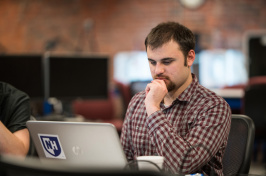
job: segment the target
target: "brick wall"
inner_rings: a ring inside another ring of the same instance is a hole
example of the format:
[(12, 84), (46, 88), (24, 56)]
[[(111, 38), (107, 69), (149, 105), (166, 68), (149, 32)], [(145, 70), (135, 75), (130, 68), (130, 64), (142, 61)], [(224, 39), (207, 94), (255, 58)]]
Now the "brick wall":
[(57, 45), (52, 52), (57, 53), (75, 52), (98, 53), (106, 53), (112, 56), (120, 51), (140, 50), (144, 50), (144, 46), (143, 41), (150, 29), (160, 22), (165, 21), (177, 21), (185, 25), (200, 35), (200, 43), (202, 48), (227, 48), (242, 49), (244, 31), (255, 29), (266, 29), (266, 0), (206, 0), (206, 3), (198, 9), (194, 10), (185, 9), (177, 0), (0, 0), (0, 53), (42, 53), (48, 41), (57, 41)]

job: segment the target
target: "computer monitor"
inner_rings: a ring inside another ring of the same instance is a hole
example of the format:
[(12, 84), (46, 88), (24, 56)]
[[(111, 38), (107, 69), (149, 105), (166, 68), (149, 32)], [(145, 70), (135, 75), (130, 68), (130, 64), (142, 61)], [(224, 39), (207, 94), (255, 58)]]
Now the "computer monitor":
[(152, 77), (150, 71), (149, 64), (146, 51), (130, 51), (126, 52), (121, 52), (117, 53), (114, 57), (114, 78), (115, 80), (124, 84), (129, 84), (132, 82), (151, 81)]
[(241, 51), (235, 50), (229, 49), (231, 50), (203, 50), (198, 54), (199, 60), (199, 82), (204, 86), (208, 88), (213, 89), (228, 87), (232, 86), (245, 84), (247, 81), (247, 71), (245, 67), (245, 59), (243, 54)]
[(57, 98), (61, 100), (73, 100), (78, 98), (89, 99), (107, 99), (108, 95), (108, 66), (109, 60), (108, 56), (51, 56), (49, 59), (49, 75), (50, 79), (49, 84), (49, 96)]
[(0, 81), (9, 83), (18, 89), (23, 91), (29, 95), (31, 99), (38, 98), (39, 100), (39, 98), (43, 99), (44, 95), (43, 84), (42, 61), (42, 55), (0, 55)]
[(250, 77), (259, 76), (265, 76), (266, 74), (266, 30), (253, 30), (251, 31), (247, 31), (245, 34), (245, 51), (246, 53), (247, 67), (249, 79)]

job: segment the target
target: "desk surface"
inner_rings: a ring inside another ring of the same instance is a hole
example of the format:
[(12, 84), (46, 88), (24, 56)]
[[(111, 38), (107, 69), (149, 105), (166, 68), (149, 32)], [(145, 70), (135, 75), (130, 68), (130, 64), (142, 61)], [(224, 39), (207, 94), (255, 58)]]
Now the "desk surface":
[(234, 89), (230, 88), (225, 88), (227, 89), (210, 89), (218, 95), (224, 98), (243, 98), (244, 94), (244, 90), (242, 89), (232, 88)]

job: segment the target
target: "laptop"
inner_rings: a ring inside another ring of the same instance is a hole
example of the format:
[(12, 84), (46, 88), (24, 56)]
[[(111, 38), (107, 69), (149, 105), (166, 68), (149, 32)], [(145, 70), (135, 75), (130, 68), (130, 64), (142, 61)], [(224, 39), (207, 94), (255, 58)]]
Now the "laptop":
[(127, 160), (123, 151), (116, 128), (112, 124), (106, 123), (75, 122), (53, 121), (28, 121), (26, 124), (40, 159), (41, 160), (54, 160), (74, 166), (79, 166), (93, 168), (102, 168), (123, 169), (127, 164)]

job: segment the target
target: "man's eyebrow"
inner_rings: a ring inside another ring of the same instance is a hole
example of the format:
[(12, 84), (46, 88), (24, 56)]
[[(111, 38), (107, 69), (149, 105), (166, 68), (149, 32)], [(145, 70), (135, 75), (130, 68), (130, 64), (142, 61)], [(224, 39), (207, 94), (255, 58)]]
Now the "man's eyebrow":
[[(169, 57), (161, 59), (161, 61), (174, 60), (176, 59), (174, 58)], [(147, 59), (150, 61), (155, 61), (153, 59), (149, 58)]]
[(175, 60), (175, 58), (168, 57), (166, 58), (161, 59), (161, 61), (164, 61)]

